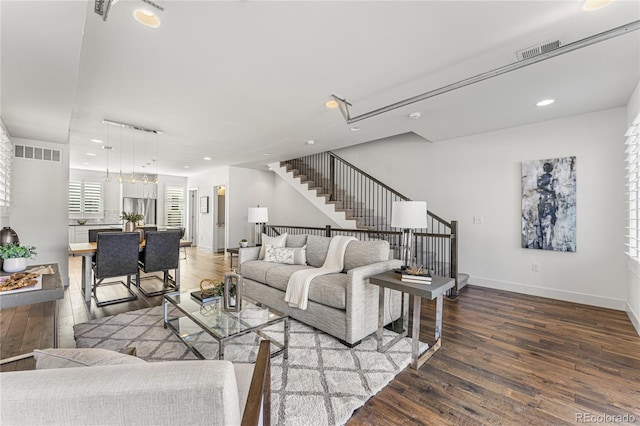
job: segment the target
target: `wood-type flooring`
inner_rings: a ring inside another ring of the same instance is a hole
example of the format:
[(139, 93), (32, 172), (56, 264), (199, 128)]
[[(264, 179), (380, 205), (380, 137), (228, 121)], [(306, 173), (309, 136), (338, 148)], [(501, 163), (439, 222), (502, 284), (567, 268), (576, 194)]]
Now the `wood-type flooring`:
[[(600, 308), (468, 285), (457, 302), (445, 301), (442, 348), (418, 371), (407, 368), (355, 413), (347, 425), (474, 425), (483, 424), (524, 425), (556, 425), (585, 423), (640, 424), (640, 339), (625, 312)], [(30, 351), (35, 348), (52, 346), (54, 302), (0, 310), (0, 353), (3, 358)], [(59, 346), (75, 347), (72, 326), (90, 319), (161, 304), (161, 296), (148, 298), (140, 295), (136, 301), (100, 308), (93, 303), (88, 311), (80, 292), (81, 258), (70, 258), (70, 286), (57, 304)], [(229, 259), (197, 248), (188, 248), (188, 259), (181, 261), (183, 290), (197, 288), (202, 278), (220, 279), (229, 268)], [(421, 340), (431, 341), (434, 321), (434, 302), (422, 301)], [(2, 371), (34, 368), (28, 360), (2, 366)]]

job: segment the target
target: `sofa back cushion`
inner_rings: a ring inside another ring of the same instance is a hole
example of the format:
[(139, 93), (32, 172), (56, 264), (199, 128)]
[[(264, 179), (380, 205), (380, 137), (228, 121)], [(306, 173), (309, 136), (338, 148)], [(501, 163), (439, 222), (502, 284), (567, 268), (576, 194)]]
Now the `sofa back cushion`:
[(306, 245), (307, 238), (307, 234), (299, 234), (295, 235), (291, 234), (288, 234), (286, 240), (286, 247), (302, 247)]
[(307, 263), (309, 266), (318, 267), (322, 267), (325, 261), (327, 254), (331, 238), (327, 237), (308, 235), (307, 240), (307, 252), (306, 250)]
[(344, 271), (347, 272), (352, 269), (378, 262), (387, 261), (389, 258), (389, 242), (380, 240), (362, 241), (350, 241), (346, 249), (344, 259)]

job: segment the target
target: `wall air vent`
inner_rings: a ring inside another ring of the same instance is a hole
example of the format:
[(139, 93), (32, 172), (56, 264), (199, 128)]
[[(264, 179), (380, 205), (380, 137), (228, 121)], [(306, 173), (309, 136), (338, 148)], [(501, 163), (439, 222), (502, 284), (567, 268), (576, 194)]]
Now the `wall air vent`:
[(559, 39), (554, 41), (551, 41), (516, 52), (517, 58), (521, 61), (549, 52), (558, 48), (562, 45)]
[(20, 145), (16, 144), (14, 148), (14, 158), (20, 158), (47, 161), (61, 162), (61, 150), (38, 147), (24, 145)]

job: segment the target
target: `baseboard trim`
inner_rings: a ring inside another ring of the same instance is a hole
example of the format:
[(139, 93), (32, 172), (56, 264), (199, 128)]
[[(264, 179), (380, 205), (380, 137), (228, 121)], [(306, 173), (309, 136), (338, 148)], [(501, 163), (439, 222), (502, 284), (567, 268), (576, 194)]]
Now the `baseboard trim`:
[(626, 301), (622, 299), (617, 299), (581, 293), (527, 285), (519, 283), (505, 282), (474, 277), (469, 279), (469, 284), (484, 287), (543, 297), (570, 302), (624, 311), (626, 310)]
[(638, 335), (640, 336), (640, 319), (639, 319), (637, 314), (636, 314), (628, 303), (626, 303), (626, 309), (627, 314), (631, 321)]

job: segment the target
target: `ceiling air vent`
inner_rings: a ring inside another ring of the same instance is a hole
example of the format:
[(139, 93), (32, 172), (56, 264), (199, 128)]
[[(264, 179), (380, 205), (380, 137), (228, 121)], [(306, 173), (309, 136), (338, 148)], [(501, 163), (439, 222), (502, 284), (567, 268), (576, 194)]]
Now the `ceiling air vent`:
[(546, 53), (556, 49), (561, 46), (560, 40), (556, 40), (548, 42), (535, 46), (516, 52), (518, 60), (524, 60)]
[(14, 157), (16, 158), (20, 158), (46, 161), (61, 162), (61, 150), (37, 147), (31, 146), (21, 145), (15, 144)]

